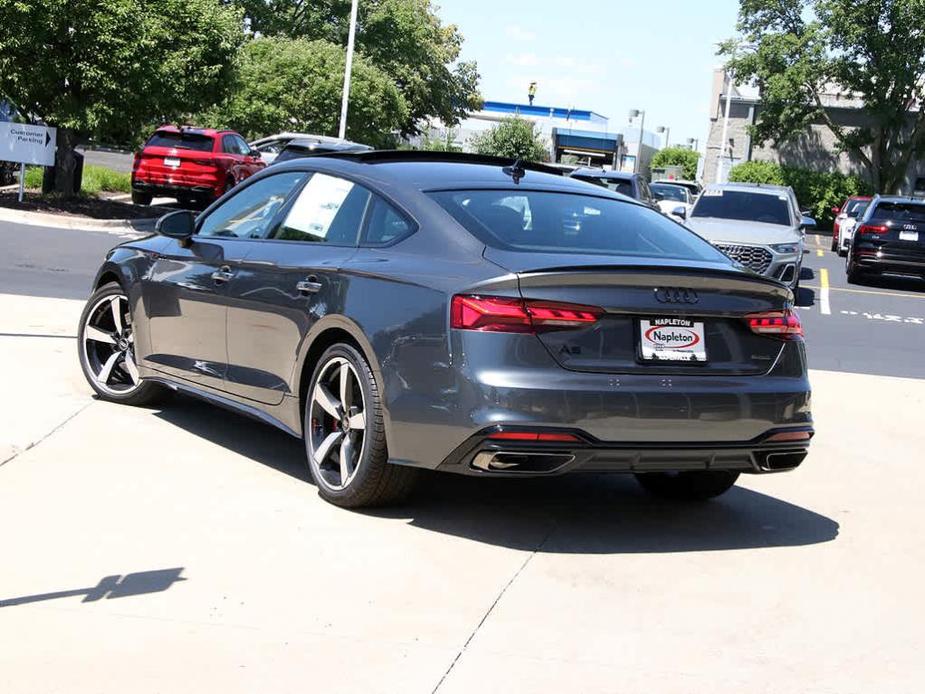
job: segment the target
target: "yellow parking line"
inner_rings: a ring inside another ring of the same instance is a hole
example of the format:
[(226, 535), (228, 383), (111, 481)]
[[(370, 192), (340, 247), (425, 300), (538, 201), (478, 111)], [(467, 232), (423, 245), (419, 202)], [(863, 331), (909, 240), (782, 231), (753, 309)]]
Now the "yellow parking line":
[(814, 238), (815, 244), (817, 247), (821, 247), (822, 245), (820, 241), (820, 237), (818, 234), (814, 234)]
[(817, 256), (820, 257), (824, 257), (824, 253), (822, 249), (820, 248), (821, 249), (817, 249)]

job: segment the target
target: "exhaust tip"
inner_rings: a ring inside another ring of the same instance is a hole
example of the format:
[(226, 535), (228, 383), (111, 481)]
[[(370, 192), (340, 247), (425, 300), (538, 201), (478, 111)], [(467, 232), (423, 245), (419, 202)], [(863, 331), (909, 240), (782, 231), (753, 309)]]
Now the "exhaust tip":
[(569, 464), (575, 459), (574, 455), (566, 453), (543, 453), (484, 451), (476, 454), (471, 463), (472, 468), (490, 473), (517, 473), (546, 474), (554, 472)]
[(758, 468), (763, 472), (780, 472), (794, 469), (800, 465), (809, 453), (806, 449), (797, 451), (787, 451), (763, 453), (758, 455)]

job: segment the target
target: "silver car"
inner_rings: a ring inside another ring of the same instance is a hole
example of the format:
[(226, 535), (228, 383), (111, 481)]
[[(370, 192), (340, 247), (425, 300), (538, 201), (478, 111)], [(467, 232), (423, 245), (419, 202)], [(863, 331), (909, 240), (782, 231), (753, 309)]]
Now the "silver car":
[(687, 226), (730, 257), (759, 274), (778, 280), (794, 289), (798, 288), (803, 254), (803, 242), (806, 229), (815, 227), (816, 221), (800, 212), (795, 195), (790, 187), (759, 184), (730, 183), (708, 185), (696, 200), (687, 220)]

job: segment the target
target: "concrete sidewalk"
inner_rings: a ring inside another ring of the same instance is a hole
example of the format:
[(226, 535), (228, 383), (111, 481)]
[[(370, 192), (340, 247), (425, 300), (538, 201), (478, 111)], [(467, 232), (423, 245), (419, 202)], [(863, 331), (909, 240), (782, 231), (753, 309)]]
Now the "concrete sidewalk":
[(631, 479), (595, 475), (532, 481), (485, 481), (433, 476), (404, 508), (363, 514), (341, 510), (321, 502), (307, 477), (300, 443), (273, 429), (194, 401), (177, 398), (156, 409), (127, 408), (92, 400), (77, 367), (73, 334), (80, 302), (0, 296), (0, 381), (7, 386), (0, 401), (1, 443), (17, 454), (0, 467), (0, 525), (4, 530), (0, 602), (0, 691), (5, 692), (441, 692), (915, 692), (925, 683), (922, 631), (925, 521), (920, 511), (925, 470), (917, 463), (925, 443), (925, 381), (813, 372), (818, 437), (806, 466), (788, 475), (744, 478), (736, 490), (706, 505), (671, 505), (641, 495)]

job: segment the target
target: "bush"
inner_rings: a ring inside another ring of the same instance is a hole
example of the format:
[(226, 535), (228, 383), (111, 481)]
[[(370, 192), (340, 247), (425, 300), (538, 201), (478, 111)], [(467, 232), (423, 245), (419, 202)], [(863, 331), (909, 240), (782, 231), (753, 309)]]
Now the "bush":
[(471, 143), (476, 153), (481, 154), (538, 162), (547, 161), (549, 155), (547, 143), (533, 122), (519, 117), (505, 118), (497, 125), (488, 130), (473, 137)]
[(697, 168), (699, 157), (699, 153), (685, 147), (670, 147), (659, 150), (653, 157), (650, 162), (650, 169), (659, 168), (670, 166), (682, 166), (684, 171), (683, 175), (686, 180), (695, 180), (697, 173)]
[[(116, 171), (104, 167), (93, 165), (84, 165), (81, 192), (90, 195), (95, 195), (101, 192), (110, 192), (131, 193), (131, 174)], [(26, 176), (25, 187), (32, 189), (41, 189), (42, 183), (44, 168), (39, 166), (31, 166), (26, 168)]]
[(786, 185), (792, 187), (802, 210), (809, 210), (811, 216), (815, 218), (819, 229), (826, 230), (831, 229), (834, 218), (830, 208), (841, 206), (845, 199), (854, 195), (870, 194), (871, 188), (864, 180), (854, 175), (846, 175), (839, 172), (823, 172), (793, 167), (781, 166), (771, 162), (751, 161), (737, 165), (730, 171), (729, 182), (747, 182)]

